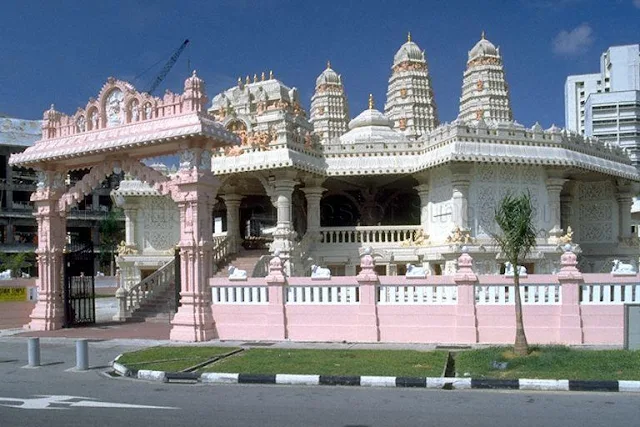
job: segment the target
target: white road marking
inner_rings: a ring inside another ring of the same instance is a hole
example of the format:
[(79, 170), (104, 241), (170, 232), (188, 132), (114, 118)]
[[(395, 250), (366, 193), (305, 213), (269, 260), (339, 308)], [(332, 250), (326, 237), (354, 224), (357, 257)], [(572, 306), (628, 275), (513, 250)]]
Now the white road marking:
[[(42, 396), (31, 398), (21, 398), (0, 397), (0, 406), (22, 409), (46, 409), (61, 410), (68, 409), (72, 407), (99, 408), (112, 408), (135, 409), (180, 409), (174, 407), (152, 406), (121, 403), (102, 402), (92, 398), (75, 396), (57, 395), (51, 396)], [(51, 407), (50, 404), (65, 405), (61, 407)]]

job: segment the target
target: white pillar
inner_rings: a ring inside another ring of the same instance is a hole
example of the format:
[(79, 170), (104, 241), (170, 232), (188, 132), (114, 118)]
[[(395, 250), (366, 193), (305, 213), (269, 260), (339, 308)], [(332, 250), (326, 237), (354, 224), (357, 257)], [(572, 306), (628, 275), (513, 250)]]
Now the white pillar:
[(227, 230), (227, 237), (229, 240), (229, 246), (231, 250), (231, 253), (237, 253), (241, 245), (240, 222), (240, 212), (239, 210), (243, 196), (236, 194), (228, 194), (221, 197), (225, 203), (226, 208)]
[(317, 232), (320, 227), (320, 203), (322, 198), (322, 194), (327, 190), (322, 187), (306, 187), (301, 189), (305, 194), (307, 205), (307, 233), (312, 232)]
[(429, 236), (429, 224), (430, 220), (429, 215), (429, 184), (425, 183), (414, 187), (417, 191), (420, 198), (421, 207), (420, 210), (420, 222), (425, 236)]
[(136, 238), (135, 234), (136, 228), (137, 208), (128, 207), (124, 209), (125, 219), (125, 242), (129, 247), (129, 245), (134, 246), (136, 243)]
[(470, 182), (468, 174), (454, 174), (452, 178), (452, 218), (454, 226), (459, 227), (464, 230), (469, 230), (468, 200), (468, 193)]
[(546, 186), (548, 198), (548, 207), (549, 211), (545, 218), (545, 221), (548, 217), (549, 227), (548, 236), (550, 243), (556, 243), (558, 238), (564, 233), (561, 224), (561, 199), (560, 194), (567, 179), (559, 178), (548, 178), (546, 181)]
[(616, 199), (618, 203), (618, 207), (619, 241), (623, 242), (627, 244), (632, 244), (631, 239), (632, 235), (631, 226), (631, 207), (633, 203), (632, 193), (631, 193), (629, 188), (625, 187), (619, 187), (616, 195)]

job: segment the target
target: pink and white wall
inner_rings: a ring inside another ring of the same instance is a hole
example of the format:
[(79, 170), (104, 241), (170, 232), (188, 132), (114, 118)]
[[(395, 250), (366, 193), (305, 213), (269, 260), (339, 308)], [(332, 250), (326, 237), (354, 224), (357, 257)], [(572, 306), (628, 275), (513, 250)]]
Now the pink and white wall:
[[(264, 278), (249, 278), (244, 281), (231, 281), (226, 278), (211, 279), (213, 301), (212, 310), (218, 339), (322, 341), (482, 344), (509, 344), (515, 340), (515, 319), (513, 279), (505, 276), (474, 274), (472, 257), (463, 252), (458, 261), (458, 273), (451, 276), (429, 276), (425, 278), (410, 278), (402, 276), (377, 276), (373, 270), (373, 258), (369, 255), (362, 256), (362, 272), (356, 277), (334, 277), (323, 280), (301, 277), (286, 277), (282, 275), (280, 258), (272, 258), (269, 277)], [(568, 250), (562, 256), (562, 269), (558, 275), (531, 275), (520, 279), (525, 329), (530, 343), (549, 344), (589, 344), (624, 345), (624, 303), (640, 303), (640, 277), (603, 274), (583, 274), (577, 269), (576, 255)]]

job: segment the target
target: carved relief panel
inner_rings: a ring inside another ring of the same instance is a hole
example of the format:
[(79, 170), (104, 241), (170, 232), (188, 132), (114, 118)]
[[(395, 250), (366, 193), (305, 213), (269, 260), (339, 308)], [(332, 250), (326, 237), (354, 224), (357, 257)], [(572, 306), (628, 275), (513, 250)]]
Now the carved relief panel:
[(617, 231), (617, 207), (615, 199), (615, 189), (610, 181), (601, 181), (599, 182), (582, 182), (578, 183), (577, 194), (578, 213), (576, 218), (579, 222), (578, 232), (578, 236), (577, 240), (581, 243), (593, 243), (614, 242)]
[(173, 253), (173, 249), (179, 240), (179, 215), (177, 205), (171, 199), (164, 197), (145, 197), (141, 202), (139, 213), (137, 219), (139, 225), (138, 230), (138, 236), (142, 235), (143, 247), (143, 254), (163, 252), (168, 252)]

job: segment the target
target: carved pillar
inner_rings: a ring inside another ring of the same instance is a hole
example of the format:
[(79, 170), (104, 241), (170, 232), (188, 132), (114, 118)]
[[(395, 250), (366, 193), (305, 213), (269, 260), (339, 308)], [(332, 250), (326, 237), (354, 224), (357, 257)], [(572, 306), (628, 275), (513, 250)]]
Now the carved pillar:
[(35, 213), (38, 229), (38, 247), (36, 251), (39, 276), (37, 280), (38, 294), (38, 300), (34, 309), (31, 314), (31, 320), (29, 326), (31, 330), (52, 330), (62, 328), (64, 320), (63, 285), (63, 260), (66, 232), (66, 218), (59, 210), (58, 203), (64, 191), (64, 176), (60, 173), (47, 171), (41, 174), (41, 178), (36, 192), (32, 194), (31, 198), (35, 206)]
[(228, 194), (222, 197), (225, 203), (226, 208), (227, 230), (227, 235), (229, 242), (229, 246), (231, 250), (231, 253), (236, 253), (240, 248), (241, 243), (240, 224), (240, 207), (243, 196), (236, 194)]
[(574, 234), (578, 231), (579, 225), (576, 220), (573, 207), (574, 195), (576, 188), (576, 181), (570, 181), (565, 184), (565, 193), (560, 195), (560, 205), (561, 227), (566, 232), (570, 226)]
[(425, 237), (430, 235), (429, 224), (430, 220), (429, 213), (429, 184), (425, 183), (414, 187), (418, 193), (420, 200), (421, 204), (420, 211), (420, 222), (424, 232)]
[(632, 236), (631, 225), (631, 207), (633, 203), (632, 193), (628, 192), (628, 189), (620, 186), (616, 195), (616, 199), (618, 204), (619, 241), (629, 243)]
[(180, 307), (172, 321), (171, 340), (186, 341), (205, 341), (214, 338), (214, 324), (211, 307), (211, 293), (209, 285), (212, 265), (212, 211), (220, 181), (211, 173), (211, 153), (200, 148), (189, 148), (180, 152), (180, 170), (171, 183), (171, 195), (178, 205), (180, 216), (180, 264), (181, 280)]
[(99, 198), (99, 194), (98, 194), (95, 192), (93, 192), (92, 195), (92, 211), (99, 211), (100, 209)]
[(287, 275), (291, 274), (289, 261), (295, 235), (293, 228), (291, 219), (292, 203), (292, 196), (294, 189), (298, 182), (286, 175), (276, 180), (272, 200), (277, 210), (277, 220), (276, 229), (274, 233), (274, 240), (270, 250), (273, 252), (280, 250), (280, 257), (285, 263), (285, 271)]
[(560, 194), (563, 188), (564, 184), (567, 180), (562, 178), (548, 178), (546, 181), (546, 186), (549, 204), (548, 202), (549, 210), (548, 215), (545, 215), (545, 221), (548, 217), (549, 225), (548, 237), (550, 243), (556, 243), (558, 238), (563, 235), (563, 231), (561, 223), (561, 199)]
[(454, 226), (460, 227), (463, 230), (469, 230), (468, 198), (468, 194), (470, 184), (469, 175), (465, 173), (455, 173), (452, 177), (452, 219)]
[(319, 186), (317, 187), (305, 187), (301, 189), (305, 194), (307, 205), (307, 234), (311, 231), (318, 232), (321, 220), (320, 213), (320, 203), (322, 198), (322, 194), (327, 190), (324, 188)]

